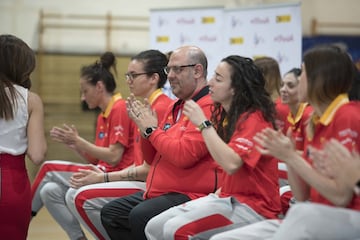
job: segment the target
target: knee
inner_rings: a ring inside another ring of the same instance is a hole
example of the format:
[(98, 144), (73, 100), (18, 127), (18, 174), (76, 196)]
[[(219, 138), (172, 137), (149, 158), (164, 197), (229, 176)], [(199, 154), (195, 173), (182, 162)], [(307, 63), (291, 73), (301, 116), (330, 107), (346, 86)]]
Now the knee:
[(111, 225), (112, 219), (112, 214), (113, 216), (112, 211), (113, 213), (112, 208), (113, 207), (111, 207), (107, 204), (103, 206), (100, 212), (100, 214), (101, 222), (104, 227), (109, 226)]
[(223, 236), (220, 235), (222, 234), (216, 234), (212, 236), (208, 239), (211, 240), (224, 240)]
[[(177, 220), (174, 218), (172, 218), (165, 222), (164, 226), (163, 227), (163, 231), (164, 239), (174, 239), (174, 238), (177, 233), (179, 228), (179, 224)], [(185, 231), (187, 230), (185, 229), (184, 229)], [(181, 233), (180, 233), (181, 235), (183, 234)]]
[(49, 182), (42, 186), (42, 187), (39, 193), (41, 199), (44, 203), (45, 204), (50, 201), (51, 201), (58, 196), (59, 196), (59, 192), (60, 188), (57, 183), (51, 182)]
[(132, 209), (129, 213), (129, 219), (130, 223), (132, 221), (137, 221), (138, 219), (142, 219), (144, 214), (144, 212), (141, 207), (142, 206), (138, 205), (133, 208)]
[[(318, 226), (317, 224), (318, 218), (319, 213), (317, 208), (313, 204), (305, 203), (298, 203), (291, 207), (283, 221), (279, 230), (277, 233), (280, 236), (286, 236), (287, 232), (288, 229), (292, 229), (292, 234), (298, 235), (302, 232), (304, 232), (306, 228), (307, 229), (312, 228)], [(281, 238), (279, 239), (283, 239), (285, 238)]]
[(162, 224), (157, 221), (157, 217), (156, 216), (152, 218), (151, 218), (148, 222), (145, 227), (145, 232), (146, 236), (150, 239), (156, 239), (155, 236), (159, 234), (159, 232), (163, 232), (159, 229), (162, 229)]
[(75, 207), (75, 198), (74, 198), (76, 194), (77, 190), (77, 189), (70, 188), (66, 193), (65, 198), (66, 205), (72, 208), (73, 208), (74, 205)]
[(290, 208), (286, 216), (286, 218), (296, 217), (297, 220), (301, 221), (309, 220), (313, 217), (311, 216), (317, 215), (317, 209), (313, 204), (305, 203), (297, 203)]

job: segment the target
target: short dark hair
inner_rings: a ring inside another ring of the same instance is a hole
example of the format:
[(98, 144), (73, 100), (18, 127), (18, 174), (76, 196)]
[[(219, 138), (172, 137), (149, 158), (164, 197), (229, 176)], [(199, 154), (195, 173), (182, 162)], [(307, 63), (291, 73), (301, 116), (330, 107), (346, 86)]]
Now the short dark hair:
[(163, 53), (158, 50), (154, 50), (153, 49), (149, 50), (143, 51), (131, 58), (131, 60), (135, 60), (143, 62), (144, 66), (144, 71), (150, 74), (158, 73), (159, 77), (158, 88), (162, 88), (165, 84), (167, 80), (167, 76), (164, 71), (163, 69), (167, 66), (168, 60), (167, 56)]
[(306, 71), (307, 79), (307, 101), (311, 104), (328, 103), (335, 99), (340, 94), (349, 92), (354, 76), (354, 70), (352, 61), (348, 53), (336, 46), (333, 45), (321, 46), (312, 48), (305, 53), (303, 59)]
[(106, 52), (100, 57), (100, 61), (96, 61), (96, 62), (90, 65), (85, 66), (81, 68), (81, 77), (85, 78), (90, 84), (95, 85), (98, 81), (102, 81), (103, 82), (107, 92), (109, 93), (113, 93), (115, 91), (116, 87), (116, 82), (114, 76), (110, 70), (112, 66), (116, 74), (116, 59), (115, 55), (111, 52)]

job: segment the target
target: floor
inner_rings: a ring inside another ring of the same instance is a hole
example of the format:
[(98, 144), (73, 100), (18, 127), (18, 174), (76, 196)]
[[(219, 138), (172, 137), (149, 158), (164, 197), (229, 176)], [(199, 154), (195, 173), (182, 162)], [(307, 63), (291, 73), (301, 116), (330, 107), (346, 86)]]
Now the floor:
[[(36, 217), (32, 219), (30, 225), (28, 235), (28, 240), (67, 240), (68, 238), (66, 234), (50, 215), (46, 209), (47, 208), (43, 208), (37, 215)], [(84, 230), (85, 233), (88, 239), (89, 240), (94, 240), (90, 234), (86, 231)]]

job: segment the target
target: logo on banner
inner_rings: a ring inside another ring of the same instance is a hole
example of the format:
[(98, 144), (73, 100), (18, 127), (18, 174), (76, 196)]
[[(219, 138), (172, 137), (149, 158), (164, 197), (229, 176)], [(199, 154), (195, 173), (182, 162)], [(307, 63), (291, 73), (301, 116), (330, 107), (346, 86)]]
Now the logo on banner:
[(169, 42), (169, 36), (157, 36), (156, 39), (157, 42), (159, 43), (163, 42), (161, 43)]
[(262, 55), (253, 55), (252, 59), (253, 58), (255, 60), (259, 58), (267, 57), (269, 55), (264, 55), (266, 54)]
[(276, 16), (276, 22), (279, 23), (284, 23), (291, 22), (291, 15), (279, 15), (281, 16)]
[(256, 17), (250, 20), (251, 25), (252, 24), (266, 24), (270, 23), (270, 21), (268, 17), (260, 18), (262, 17)]
[(240, 21), (242, 20), (234, 16), (232, 16), (231, 21), (231, 27), (234, 28), (238, 26), (239, 26), (243, 25), (242, 21)]
[(276, 59), (278, 62), (280, 64), (284, 62), (287, 62), (289, 60), (286, 54), (282, 53), (279, 51), (277, 55)]
[(191, 42), (192, 40), (190, 37), (185, 35), (186, 34), (181, 33), (179, 37), (180, 37), (180, 43), (183, 44), (187, 42)]
[(195, 22), (194, 18), (187, 19), (183, 17), (179, 18), (176, 22), (178, 24), (188, 25), (195, 24)]
[(202, 19), (202, 23), (205, 24), (211, 24), (215, 23), (215, 17), (203, 17)]
[(244, 41), (243, 37), (232, 37), (234, 38), (230, 38), (230, 44), (235, 45), (240, 45), (244, 43)]
[(292, 42), (294, 41), (294, 37), (292, 34), (285, 36), (286, 35), (282, 35), (281, 34), (274, 37), (274, 42)]
[(260, 36), (256, 33), (255, 34), (253, 39), (254, 41), (254, 45), (257, 46), (260, 44), (265, 42), (264, 37)]
[(168, 24), (168, 23), (167, 19), (160, 17), (158, 19), (158, 23), (159, 27), (161, 27), (166, 24)]
[(213, 36), (203, 35), (204, 36), (200, 36), (199, 39), (201, 42), (216, 42), (217, 40), (217, 36)]

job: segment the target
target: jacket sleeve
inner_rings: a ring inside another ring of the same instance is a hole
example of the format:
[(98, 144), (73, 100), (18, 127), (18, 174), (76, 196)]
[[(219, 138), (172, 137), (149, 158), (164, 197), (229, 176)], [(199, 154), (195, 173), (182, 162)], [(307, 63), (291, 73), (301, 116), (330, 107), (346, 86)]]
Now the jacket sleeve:
[[(172, 164), (178, 167), (183, 168), (189, 168), (196, 164), (200, 160), (209, 154), (208, 150), (205, 143), (200, 131), (198, 130), (196, 126), (191, 123), (189, 119), (185, 118), (181, 123), (176, 123), (173, 127), (180, 127), (176, 124), (182, 124), (181, 128), (186, 129), (184, 130), (178, 129), (178, 131), (182, 131), (182, 134), (175, 137), (165, 131), (161, 129), (157, 129), (149, 138), (150, 141), (157, 151), (161, 156), (162, 160), (168, 161)], [(211, 102), (208, 101), (204, 102), (200, 100), (198, 103), (203, 110), (207, 118), (210, 118), (211, 112), (210, 113)]]

